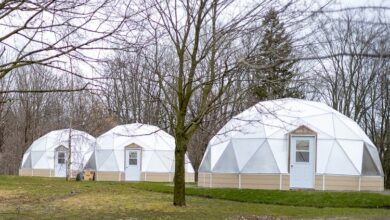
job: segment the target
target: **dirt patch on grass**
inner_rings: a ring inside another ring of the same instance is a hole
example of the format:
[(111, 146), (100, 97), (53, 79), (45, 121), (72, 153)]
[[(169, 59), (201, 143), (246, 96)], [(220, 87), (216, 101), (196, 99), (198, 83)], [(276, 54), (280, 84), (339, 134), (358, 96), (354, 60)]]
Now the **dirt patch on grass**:
[(287, 218), (274, 217), (270, 216), (262, 216), (250, 215), (248, 216), (241, 216), (240, 215), (239, 220), (286, 220)]
[(73, 191), (68, 192), (70, 193), (60, 195), (56, 195), (50, 196), (45, 199), (47, 201), (62, 200), (64, 200), (75, 196), (79, 194), (80, 192), (72, 190)]
[(8, 191), (0, 190), (0, 204), (5, 204), (3, 205), (11, 206), (28, 203), (32, 201), (32, 199), (20, 192), (16, 191)]

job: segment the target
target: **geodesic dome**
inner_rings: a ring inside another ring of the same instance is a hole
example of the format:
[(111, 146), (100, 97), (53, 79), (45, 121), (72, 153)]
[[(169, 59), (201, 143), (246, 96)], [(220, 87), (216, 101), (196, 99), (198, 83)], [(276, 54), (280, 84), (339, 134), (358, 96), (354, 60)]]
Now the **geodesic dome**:
[(289, 133), (302, 125), (316, 132), (316, 173), (320, 174), (384, 176), (377, 149), (357, 123), (323, 103), (289, 98), (283, 99), (261, 102), (239, 114), (232, 119), (213, 137), (209, 143), (199, 169), (200, 172), (231, 173), (266, 173), (281, 174), (289, 172)]
[[(25, 168), (32, 169), (54, 169), (54, 162), (55, 152), (56, 148), (60, 147), (64, 149), (67, 149), (69, 145), (69, 135), (70, 129), (65, 129), (59, 130), (52, 131), (34, 141), (30, 147), (28, 148), (23, 156), (22, 164), (21, 165), (21, 169)], [(83, 170), (84, 166), (90, 158), (94, 150), (95, 142), (95, 138), (87, 133), (79, 130), (71, 129), (71, 145), (72, 149), (71, 166), (71, 170), (79, 171)]]
[[(137, 123), (121, 125), (115, 127), (97, 138), (97, 146), (94, 157), (97, 171), (124, 171), (124, 148), (130, 145), (134, 144), (142, 148), (141, 172), (174, 172), (175, 169), (174, 164), (175, 158), (174, 154), (175, 146), (175, 141), (173, 137), (159, 128), (155, 126)], [(192, 166), (186, 154), (186, 164), (185, 166), (186, 172), (193, 173), (194, 171)]]

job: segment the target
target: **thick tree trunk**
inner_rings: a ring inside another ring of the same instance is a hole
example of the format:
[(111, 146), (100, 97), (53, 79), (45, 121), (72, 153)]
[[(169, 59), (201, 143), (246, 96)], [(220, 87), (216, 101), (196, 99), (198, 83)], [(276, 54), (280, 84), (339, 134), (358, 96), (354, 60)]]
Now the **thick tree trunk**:
[(198, 182), (198, 169), (195, 169), (194, 173), (195, 172), (194, 178), (195, 176), (195, 184), (199, 183)]
[(184, 206), (186, 205), (185, 194), (185, 154), (186, 144), (183, 137), (176, 137), (175, 161), (175, 165), (174, 186), (174, 205), (177, 206)]

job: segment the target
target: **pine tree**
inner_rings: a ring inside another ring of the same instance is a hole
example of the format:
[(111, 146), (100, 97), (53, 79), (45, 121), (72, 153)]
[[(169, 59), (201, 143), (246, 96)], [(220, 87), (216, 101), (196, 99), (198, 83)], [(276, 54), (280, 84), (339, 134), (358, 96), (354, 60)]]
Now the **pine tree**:
[(258, 48), (257, 53), (254, 57), (253, 61), (256, 65), (262, 67), (254, 72), (254, 84), (252, 88), (257, 101), (289, 97), (303, 98), (303, 94), (299, 89), (292, 86), (292, 83), (296, 75), (294, 68), (295, 62), (285, 60), (292, 58), (292, 44), (290, 35), (286, 31), (283, 22), (279, 21), (278, 13), (275, 9), (271, 9), (266, 15), (262, 23), (262, 28), (264, 32)]

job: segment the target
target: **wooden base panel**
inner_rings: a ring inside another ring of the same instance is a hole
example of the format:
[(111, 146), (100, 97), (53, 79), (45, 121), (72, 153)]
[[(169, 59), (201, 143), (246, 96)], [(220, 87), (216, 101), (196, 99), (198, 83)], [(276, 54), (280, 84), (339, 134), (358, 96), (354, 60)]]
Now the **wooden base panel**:
[[(168, 173), (148, 172), (141, 172), (140, 177), (140, 181), (161, 182), (173, 182), (174, 174), (175, 173)], [(96, 171), (96, 176), (95, 180), (98, 181), (125, 181), (125, 173), (123, 172), (118, 172)], [(192, 173), (187, 173), (185, 174), (186, 182), (194, 182), (194, 174)]]
[[(290, 190), (290, 182), (289, 174), (241, 174), (207, 173), (199, 173), (198, 178), (198, 186), (212, 188), (235, 188), (258, 189), (288, 190)], [(384, 178), (380, 176), (357, 176), (335, 175), (316, 175), (314, 189), (321, 191), (384, 191)]]

